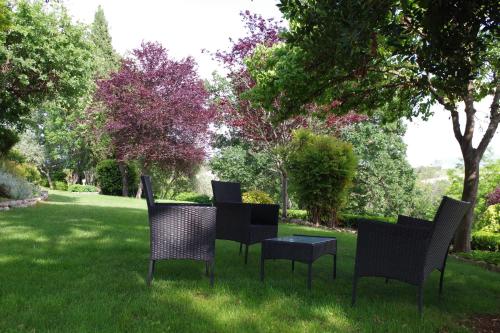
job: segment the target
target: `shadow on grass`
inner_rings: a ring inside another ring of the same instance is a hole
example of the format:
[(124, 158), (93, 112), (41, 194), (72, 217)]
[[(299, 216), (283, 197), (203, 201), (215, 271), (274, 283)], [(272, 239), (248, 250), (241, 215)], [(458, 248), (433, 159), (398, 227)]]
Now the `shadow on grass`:
[[(349, 234), (336, 234), (339, 240), (338, 275), (336, 280), (331, 279), (332, 262), (329, 256), (321, 258), (313, 265), (313, 290), (306, 289), (306, 266), (297, 264), (295, 274), (291, 272), (290, 261), (266, 261), (266, 282), (259, 282), (260, 246), (251, 246), (248, 265), (244, 265), (242, 256), (237, 255), (239, 246), (236, 242), (216, 241), (216, 286), (211, 290), (201, 262), (175, 260), (158, 262), (152, 288), (146, 287), (145, 282), (149, 253), (149, 230), (146, 210), (142, 209), (73, 205), (75, 198), (51, 193), (51, 201), (62, 203), (12, 211), (0, 216), (0, 293), (0, 307), (6, 315), (0, 317), (0, 330), (14, 329), (20, 325), (35, 329), (127, 331), (142, 330), (165, 331), (271, 331), (292, 327), (292, 331), (363, 331), (371, 327), (379, 327), (381, 331), (406, 330), (436, 331), (444, 323), (453, 327), (452, 315), (473, 310), (479, 312), (498, 307), (498, 301), (491, 297), (500, 291), (494, 284), (495, 275), (451, 262), (446, 278), (444, 300), (437, 296), (438, 275), (434, 273), (426, 284), (425, 297), (426, 316), (432, 320), (420, 322), (416, 310), (415, 287), (392, 280), (387, 286), (382, 279), (364, 278), (359, 283), (357, 308), (350, 308), (351, 285), (355, 237)], [(331, 234), (302, 227), (288, 225), (279, 227), (282, 234), (302, 233)], [(22, 314), (18, 313), (20, 308), (27, 310)]]

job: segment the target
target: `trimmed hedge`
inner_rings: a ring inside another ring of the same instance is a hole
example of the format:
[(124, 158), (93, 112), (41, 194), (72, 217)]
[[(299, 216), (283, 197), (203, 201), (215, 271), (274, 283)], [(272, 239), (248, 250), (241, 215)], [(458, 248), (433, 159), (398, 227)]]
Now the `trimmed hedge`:
[(500, 251), (500, 233), (495, 233), (484, 231), (477, 231), (472, 234), (471, 246), (473, 250), (481, 250), (492, 251), (497, 252), (495, 251)]
[(208, 195), (196, 193), (194, 192), (180, 192), (175, 198), (175, 200), (179, 201), (183, 201), (192, 202), (203, 204), (208, 204), (212, 203), (211, 199)]
[(244, 203), (265, 204), (272, 204), (274, 203), (272, 199), (269, 194), (265, 193), (264, 191), (256, 190), (251, 190), (253, 191), (244, 192), (242, 196), (242, 199)]
[(68, 191), (71, 192), (98, 192), (98, 188), (92, 185), (73, 184), (68, 186)]
[(339, 224), (340, 226), (350, 228), (357, 229), (358, 221), (361, 220), (365, 219), (378, 221), (383, 222), (392, 223), (396, 223), (397, 219), (396, 218), (380, 216), (367, 215), (345, 214), (341, 214), (341, 216), (339, 216)]
[[(97, 182), (101, 189), (101, 193), (107, 195), (122, 195), (122, 180), (118, 162), (112, 159), (100, 161), (97, 165), (96, 169), (97, 177)], [(137, 191), (137, 186), (139, 179), (138, 173), (136, 169), (132, 165), (128, 164), (127, 166), (129, 195), (133, 195), (133, 193)]]
[[(344, 227), (356, 229), (359, 220), (362, 219), (376, 220), (377, 221), (392, 223), (396, 223), (397, 219), (396, 218), (380, 216), (363, 215), (349, 214), (341, 214), (339, 217), (339, 226)], [(305, 210), (299, 210), (291, 209), (287, 211), (289, 219), (295, 219), (308, 220), (307, 211)]]

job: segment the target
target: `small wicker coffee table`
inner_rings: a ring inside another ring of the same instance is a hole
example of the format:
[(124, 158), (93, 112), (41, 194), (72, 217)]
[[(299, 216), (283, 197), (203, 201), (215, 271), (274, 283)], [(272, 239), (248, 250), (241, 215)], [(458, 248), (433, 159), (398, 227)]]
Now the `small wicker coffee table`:
[(264, 261), (267, 259), (285, 259), (292, 260), (292, 271), (294, 271), (295, 261), (303, 262), (308, 264), (308, 289), (311, 289), (312, 279), (312, 263), (321, 256), (328, 254), (333, 256), (333, 279), (336, 279), (336, 264), (337, 242), (336, 238), (332, 237), (301, 235), (295, 235), (291, 236), (286, 236), (268, 239), (262, 241), (261, 260), (261, 268), (260, 277), (262, 282), (264, 279)]

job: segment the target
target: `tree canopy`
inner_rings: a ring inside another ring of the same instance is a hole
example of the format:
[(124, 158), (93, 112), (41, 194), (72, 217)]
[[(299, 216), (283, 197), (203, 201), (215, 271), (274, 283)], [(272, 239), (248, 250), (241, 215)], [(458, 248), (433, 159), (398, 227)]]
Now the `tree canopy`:
[(110, 75), (109, 79), (98, 81), (97, 99), (106, 107), (106, 117), (104, 129), (109, 133), (118, 159), (124, 161), (138, 161), (143, 171), (147, 167), (155, 165), (167, 168), (177, 168), (190, 169), (199, 164), (204, 159), (209, 123), (213, 115), (213, 110), (208, 104), (208, 94), (195, 69), (195, 61), (190, 57), (178, 61), (170, 58), (166, 50), (159, 43), (143, 43), (140, 48), (133, 50), (132, 55), (123, 61), (120, 70)]
[[(498, 79), (500, 52), (498, 40), (500, 25), (500, 11), (496, 2), (488, 0), (459, 1), (393, 0), (367, 1), (301, 0), (281, 0), (279, 6), (291, 28), (285, 35), (286, 43), (269, 48), (261, 47), (250, 61), (258, 70), (255, 75), (257, 82), (249, 97), (269, 109), (277, 100), (282, 107), (276, 112), (276, 118), (281, 119), (307, 112), (307, 104), (312, 102), (327, 105), (332, 113), (345, 113), (352, 110), (370, 114), (382, 109), (385, 119), (390, 120), (404, 116), (410, 118), (417, 116), (429, 117), (431, 104), (439, 103), (450, 113), (453, 132), (464, 157), (465, 173), (462, 200), (476, 202), (479, 179), (479, 163), (498, 126), (500, 119), (499, 101), (500, 97), (500, 84)], [(476, 148), (471, 144), (474, 134), (476, 109), (474, 103), (488, 95), (492, 97), (487, 127)], [(472, 223), (472, 210), (469, 210), (455, 237), (455, 249), (468, 251), (470, 247), (470, 234)], [(465, 105), (465, 128), (461, 130), (459, 104)]]
[[(85, 37), (85, 30), (83, 26), (72, 23), (64, 8), (58, 4), (51, 4), (50, 10), (43, 9), (43, 2), (18, 1), (9, 13), (10, 20), (8, 25), (0, 30), (0, 64), (2, 68), (0, 72), (0, 133), (2, 142), (8, 141), (14, 143), (18, 140), (15, 133), (23, 130), (30, 121), (31, 112), (49, 100), (65, 108), (77, 107), (81, 102), (81, 97), (89, 94), (92, 88), (91, 84), (91, 74), (93, 70), (92, 49)], [(2, 150), (7, 150), (11, 147), (6, 145)]]

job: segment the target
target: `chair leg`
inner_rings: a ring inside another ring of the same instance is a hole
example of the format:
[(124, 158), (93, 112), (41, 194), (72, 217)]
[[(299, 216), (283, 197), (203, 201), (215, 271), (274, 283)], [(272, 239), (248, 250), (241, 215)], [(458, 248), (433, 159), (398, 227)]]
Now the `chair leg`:
[(249, 248), (248, 244), (245, 244), (245, 264), (247, 264), (248, 258), (248, 248)]
[(295, 262), (295, 260), (292, 260), (292, 272), (294, 272)]
[(353, 278), (352, 296), (352, 299), (351, 306), (354, 306), (356, 301), (357, 285), (359, 277), (355, 275)]
[(240, 256), (242, 253), (242, 251), (243, 243), (240, 243), (239, 254)]
[(440, 273), (439, 290), (439, 295), (442, 295), (443, 285), (444, 271), (444, 267), (443, 267)]
[(153, 277), (155, 266), (155, 262), (154, 260), (150, 260), (149, 265), (148, 275), (147, 280), (147, 285), (150, 286), (151, 286), (151, 284)]
[(448, 249), (445, 256), (442, 267), (440, 271), (440, 275), (439, 290), (439, 295), (443, 294), (442, 293), (443, 285), (444, 274), (446, 266), (447, 259), (449, 248)]
[(418, 306), (419, 316), (422, 317), (423, 313), (423, 284), (420, 284), (418, 287)]
[(385, 278), (385, 283), (388, 284), (389, 280), (389, 278)]
[(206, 261), (205, 263), (206, 273), (205, 271), (207, 278), (209, 275), (209, 261)]

